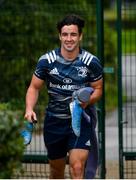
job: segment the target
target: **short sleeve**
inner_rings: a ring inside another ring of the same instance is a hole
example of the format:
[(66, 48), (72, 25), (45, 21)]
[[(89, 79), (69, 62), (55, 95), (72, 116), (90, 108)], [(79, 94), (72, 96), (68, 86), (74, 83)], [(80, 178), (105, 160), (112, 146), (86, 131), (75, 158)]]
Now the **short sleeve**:
[(47, 72), (47, 60), (43, 57), (39, 58), (39, 61), (38, 62), (35, 70), (34, 73), (37, 77), (43, 80), (47, 79), (46, 78)]
[(100, 60), (96, 57), (94, 56), (92, 59), (90, 64), (89, 65), (89, 78), (90, 82), (94, 82), (102, 78), (103, 74), (103, 69), (101, 65)]

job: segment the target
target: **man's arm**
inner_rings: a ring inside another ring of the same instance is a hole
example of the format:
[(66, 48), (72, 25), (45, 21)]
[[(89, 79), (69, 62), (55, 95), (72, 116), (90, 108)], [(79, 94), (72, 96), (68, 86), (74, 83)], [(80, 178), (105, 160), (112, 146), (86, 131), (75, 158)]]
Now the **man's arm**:
[(36, 113), (34, 112), (34, 108), (37, 102), (39, 94), (39, 92), (44, 82), (44, 81), (38, 78), (34, 75), (33, 76), (31, 82), (26, 94), (26, 109), (24, 118), (31, 122), (34, 120), (37, 120)]
[(101, 98), (103, 89), (103, 79), (101, 79), (95, 82), (91, 83), (90, 82), (90, 86), (94, 89), (94, 91), (90, 97), (90, 103), (91, 105), (94, 104)]

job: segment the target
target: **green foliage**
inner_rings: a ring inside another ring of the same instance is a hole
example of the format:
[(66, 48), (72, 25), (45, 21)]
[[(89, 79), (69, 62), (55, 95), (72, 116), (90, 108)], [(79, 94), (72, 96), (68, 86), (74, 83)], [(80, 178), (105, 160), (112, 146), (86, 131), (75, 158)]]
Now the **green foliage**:
[(0, 135), (1, 133), (0, 142), (0, 178), (3, 179), (12, 178), (14, 174), (15, 173), (19, 173), (22, 169), (21, 164), (21, 160), (24, 150), (23, 140), (20, 135), (19, 133), (20, 127), (21, 129), (21, 124), (18, 120), (14, 118), (12, 114), (5, 111), (0, 113)]
[[(37, 62), (39, 57), (44, 53), (49, 50), (59, 46), (58, 33), (56, 27), (57, 21), (65, 15), (69, 13), (77, 13), (81, 15), (85, 18), (86, 22), (86, 27), (84, 31), (85, 36), (82, 45), (93, 53), (96, 49), (96, 36), (95, 15), (94, 17), (95, 9), (95, 4), (89, 4), (88, 1), (78, 1), (80, 0), (65, 1), (65, 3), (61, 0), (59, 2), (54, 0), (51, 5), (50, 1), (38, 0), (28, 0), (22, 1), (14, 0), (12, 1), (8, 0), (2, 2), (0, 8), (1, 9), (0, 14), (0, 34), (1, 38), (0, 49), (0, 61), (2, 62), (0, 68), (0, 85), (1, 83), (0, 100), (2, 102), (7, 102), (13, 99), (21, 99), (21, 101), (25, 99), (25, 94), (30, 82), (31, 77), (33, 73)], [(40, 99), (46, 103), (48, 100), (46, 90), (41, 94)]]
[[(51, 4), (49, 0), (45, 1), (46, 0), (23, 0), (25, 1), (12, 0), (2, 1), (0, 15), (0, 34), (1, 38), (0, 49), (0, 61), (2, 62), (0, 68), (0, 82), (1, 86), (0, 97), (0, 102), (9, 102), (12, 109), (24, 108), (17, 102), (22, 103), (25, 99), (25, 94), (30, 82), (33, 73), (39, 57), (44, 53), (49, 50), (55, 48), (59, 46), (58, 33), (56, 27), (56, 22), (60, 19), (65, 15), (71, 13), (76, 13), (80, 15), (85, 19), (86, 23), (83, 40), (82, 47), (86, 49), (92, 53), (97, 55), (97, 44), (96, 15), (96, 2), (93, 0), (91, 2), (88, 0), (66, 0), (65, 2), (61, 0), (57, 1), (53, 0)], [(111, 33), (111, 28), (108, 32), (108, 28), (105, 25), (105, 54), (106, 66), (116, 66), (115, 52), (115, 39), (112, 38)], [(42, 104), (46, 105), (48, 100), (46, 88), (40, 95), (39, 101)], [(107, 83), (113, 84), (116, 80), (115, 74), (110, 77), (106, 77)]]

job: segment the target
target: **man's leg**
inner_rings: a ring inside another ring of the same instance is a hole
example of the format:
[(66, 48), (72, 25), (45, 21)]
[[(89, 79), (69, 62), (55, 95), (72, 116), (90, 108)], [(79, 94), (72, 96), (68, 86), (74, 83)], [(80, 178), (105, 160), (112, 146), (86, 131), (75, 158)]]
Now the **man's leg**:
[(83, 179), (84, 177), (84, 170), (86, 162), (88, 157), (89, 151), (84, 149), (72, 149), (71, 151), (70, 149), (69, 155), (69, 159), (70, 171), (72, 179), (78, 179), (76, 178)]
[(49, 159), (50, 169), (50, 179), (64, 179), (64, 173), (66, 161), (65, 158), (60, 158), (62, 159), (50, 160)]
[(50, 144), (46, 144), (46, 147), (48, 152), (48, 156), (50, 168), (50, 178), (53, 179), (64, 179), (64, 173), (66, 161), (67, 149), (67, 138), (63, 137), (65, 138), (59, 140), (56, 142)]

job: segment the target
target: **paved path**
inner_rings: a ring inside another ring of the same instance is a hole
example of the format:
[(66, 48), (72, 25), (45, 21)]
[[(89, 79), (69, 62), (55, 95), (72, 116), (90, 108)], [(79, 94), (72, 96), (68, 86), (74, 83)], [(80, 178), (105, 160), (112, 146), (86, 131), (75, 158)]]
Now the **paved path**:
[(105, 130), (106, 130), (105, 134), (105, 138), (106, 150), (105, 148), (106, 154), (106, 160), (118, 160), (118, 125), (117, 110), (115, 110), (115, 111), (111, 113), (106, 116), (106, 120), (105, 124), (106, 124)]
[[(130, 103), (127, 103), (123, 105), (123, 120), (127, 121), (127, 143), (129, 146), (129, 144), (132, 140), (131, 138), (132, 134), (132, 126), (133, 128), (133, 137), (135, 137), (136, 135), (136, 127), (135, 123), (136, 111), (136, 56), (135, 54), (133, 55), (128, 55), (122, 56), (122, 81), (123, 93), (124, 91), (128, 101), (130, 98)], [(107, 114), (105, 123), (106, 125), (105, 129), (106, 129), (105, 135), (106, 139), (106, 159), (109, 160), (118, 160), (119, 155), (118, 154), (118, 147), (119, 149), (118, 142), (118, 114), (117, 110)], [(136, 145), (136, 138), (135, 141), (133, 140), (133, 146)], [(133, 125), (132, 123), (133, 120)], [(133, 103), (132, 101), (133, 99)]]
[(122, 74), (123, 88), (126, 94), (127, 98), (132, 98), (136, 100), (136, 55), (126, 55), (122, 57)]

